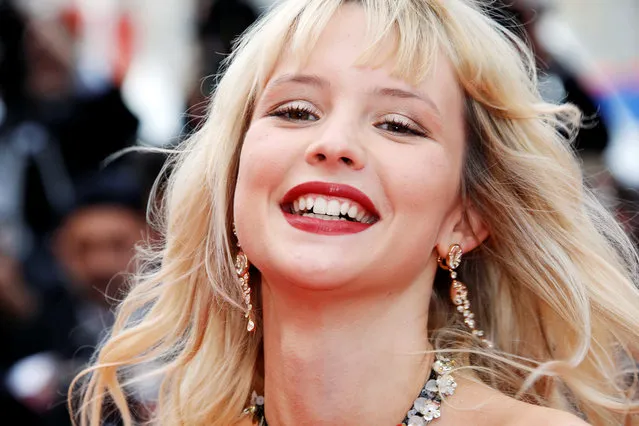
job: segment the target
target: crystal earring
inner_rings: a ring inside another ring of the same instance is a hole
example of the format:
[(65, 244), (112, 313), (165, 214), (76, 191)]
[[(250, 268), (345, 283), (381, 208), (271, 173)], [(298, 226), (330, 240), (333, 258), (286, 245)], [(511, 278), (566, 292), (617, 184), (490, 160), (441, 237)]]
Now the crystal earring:
[[(255, 330), (255, 321), (253, 313), (251, 298), (251, 290), (249, 282), (249, 262), (247, 257), (242, 250), (238, 241), (237, 245), (239, 250), (236, 256), (235, 265), (235, 271), (237, 275), (239, 283), (242, 289), (243, 298), (247, 309), (245, 316), (247, 320), (247, 331), (251, 332)], [(237, 236), (234, 226), (233, 233)]]
[(463, 253), (461, 246), (457, 243), (450, 246), (446, 261), (439, 256), (437, 260), (440, 267), (450, 272), (451, 281), (450, 294), (451, 300), (456, 307), (457, 311), (461, 313), (464, 318), (464, 322), (474, 336), (480, 339), (483, 345), (489, 348), (493, 348), (493, 343), (484, 337), (484, 331), (477, 328), (468, 297), (468, 290), (465, 284), (457, 280), (457, 274), (456, 269), (460, 266)]

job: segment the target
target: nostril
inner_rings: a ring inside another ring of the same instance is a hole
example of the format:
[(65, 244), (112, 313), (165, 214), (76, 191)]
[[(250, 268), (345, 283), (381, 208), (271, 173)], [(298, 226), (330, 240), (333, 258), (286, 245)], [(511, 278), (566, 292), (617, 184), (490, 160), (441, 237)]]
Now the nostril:
[(317, 159), (321, 161), (327, 160), (326, 159), (326, 155), (322, 154), (323, 153), (318, 153), (317, 155)]
[(350, 158), (346, 157), (340, 157), (340, 159), (344, 164), (349, 165), (349, 166), (353, 164), (353, 162)]

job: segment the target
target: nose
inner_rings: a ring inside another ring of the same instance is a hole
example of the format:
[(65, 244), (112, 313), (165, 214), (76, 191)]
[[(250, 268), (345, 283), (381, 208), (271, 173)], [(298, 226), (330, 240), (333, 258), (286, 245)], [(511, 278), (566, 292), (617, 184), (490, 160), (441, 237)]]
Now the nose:
[(306, 162), (312, 165), (316, 165), (323, 164), (329, 167), (334, 167), (345, 166), (354, 170), (359, 170), (365, 167), (366, 161), (366, 153), (360, 142), (356, 124), (351, 121), (341, 120), (328, 120), (325, 124), (323, 131), (308, 147), (305, 153)]

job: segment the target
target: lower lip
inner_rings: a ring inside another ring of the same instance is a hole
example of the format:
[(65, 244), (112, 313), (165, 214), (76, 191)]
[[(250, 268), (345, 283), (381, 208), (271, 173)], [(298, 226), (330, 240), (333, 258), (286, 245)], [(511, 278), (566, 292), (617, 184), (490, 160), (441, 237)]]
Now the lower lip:
[(292, 214), (291, 213), (283, 212), (284, 215), (289, 224), (296, 228), (307, 232), (325, 235), (339, 235), (352, 234), (364, 231), (373, 225), (343, 220), (326, 220)]

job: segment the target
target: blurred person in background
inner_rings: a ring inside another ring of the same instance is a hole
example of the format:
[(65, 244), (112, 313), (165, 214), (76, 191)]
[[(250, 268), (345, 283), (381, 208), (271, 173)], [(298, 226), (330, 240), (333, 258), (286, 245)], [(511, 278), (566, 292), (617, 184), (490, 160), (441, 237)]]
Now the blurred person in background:
[[(47, 295), (48, 307), (43, 314), (43, 323), (56, 323), (48, 332), (57, 353), (67, 360), (67, 371), (71, 374), (88, 362), (96, 346), (104, 337), (114, 322), (114, 309), (126, 292), (125, 284), (127, 275), (136, 271), (136, 265), (132, 262), (136, 243), (153, 238), (146, 222), (145, 211), (148, 192), (147, 182), (156, 176), (155, 169), (146, 162), (147, 157), (134, 157), (134, 161), (120, 160), (124, 164), (113, 164), (97, 173), (86, 176), (78, 187), (78, 201), (75, 207), (64, 217), (56, 231), (52, 243), (52, 250), (61, 268), (64, 286)], [(64, 383), (68, 385), (68, 375)]]
[[(31, 299), (31, 309), (24, 315), (30, 320), (14, 325), (10, 334), (16, 354), (4, 363), (8, 397), (30, 410), (29, 415), (37, 417), (39, 425), (66, 425), (70, 423), (63, 397), (71, 377), (88, 362), (94, 349), (103, 338), (113, 323), (113, 310), (126, 291), (124, 284), (127, 274), (135, 272), (135, 265), (132, 261), (135, 245), (143, 239), (154, 238), (146, 224), (145, 211), (150, 184), (155, 178), (163, 161), (161, 156), (138, 155), (125, 157), (97, 172), (89, 173), (78, 180), (75, 191), (77, 195), (76, 202), (61, 218), (52, 236), (50, 249), (56, 262), (46, 275), (39, 274), (40, 279), (48, 279), (49, 283), (39, 283), (44, 290)], [(15, 309), (27, 311), (27, 293), (21, 305), (14, 301)], [(17, 297), (3, 297), (0, 301), (22, 300)], [(41, 379), (34, 378), (31, 371), (40, 371)], [(22, 279), (10, 280), (17, 288)], [(13, 266), (14, 276), (20, 277)], [(11, 294), (20, 294), (15, 288)]]
[(24, 258), (38, 251), (46, 235), (51, 232), (57, 220), (75, 201), (74, 180), (98, 167), (100, 162), (113, 152), (131, 145), (135, 140), (138, 121), (124, 104), (118, 87), (107, 84), (97, 89), (86, 87), (76, 73), (75, 43), (73, 31), (60, 15), (45, 19), (31, 16), (10, 0), (0, 0), (0, 101), (3, 105), (0, 119), (0, 222), (8, 223), (20, 242), (20, 257)]
[(112, 323), (112, 309), (124, 292), (123, 284), (127, 273), (133, 272), (135, 266), (131, 263), (135, 246), (147, 232), (144, 210), (145, 203), (135, 171), (119, 168), (112, 170), (108, 167), (98, 173), (89, 175), (82, 180), (78, 188), (78, 202), (63, 218), (53, 237), (52, 250), (61, 268), (65, 284), (60, 305), (50, 302), (51, 318), (69, 322), (69, 327), (56, 327), (56, 332), (61, 333), (60, 343), (69, 347), (60, 351), (70, 357), (75, 355), (88, 360), (89, 354), (84, 356), (76, 351), (84, 349), (90, 350), (102, 339), (102, 334)]

